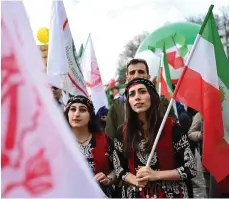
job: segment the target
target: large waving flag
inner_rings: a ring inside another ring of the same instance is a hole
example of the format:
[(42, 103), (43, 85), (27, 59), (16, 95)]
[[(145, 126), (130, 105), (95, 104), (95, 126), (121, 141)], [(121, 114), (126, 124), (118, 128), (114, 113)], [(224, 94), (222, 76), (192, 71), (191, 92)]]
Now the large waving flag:
[(68, 98), (68, 93), (74, 95), (83, 95), (88, 96), (82, 72), (78, 61), (78, 57), (76, 54), (75, 48), (70, 29), (65, 9), (62, 1), (57, 1), (53, 0), (51, 13), (50, 34), (49, 50), (48, 59), (48, 69), (47, 71), (48, 77), (57, 77), (59, 80), (59, 85), (63, 90), (63, 99), (65, 105)]
[(2, 31), (1, 38), (1, 69), (2, 77), (1, 81), (2, 93), (1, 99), (2, 105), (1, 113), (2, 117), (1, 136), (1, 197), (22, 198), (95, 198), (100, 198), (105, 196), (95, 181), (90, 169), (80, 152), (75, 141), (74, 137), (64, 119), (63, 115), (54, 102), (50, 91), (46, 85), (45, 77), (41, 70), (44, 66), (40, 53), (35, 43), (30, 25), (22, 2), (18, 1), (5, 1), (1, 3), (2, 8), (1, 27)]
[(220, 181), (229, 175), (229, 62), (227, 58), (217, 30), (217, 28), (212, 11), (213, 6), (211, 6), (203, 24), (197, 37), (189, 60), (187, 61), (188, 65), (185, 69), (180, 79), (174, 94), (175, 99), (197, 110), (202, 114), (204, 122), (203, 139), (203, 164), (218, 181)]
[(106, 106), (107, 106), (107, 99), (104, 86), (102, 82), (101, 76), (99, 68), (94, 49), (92, 41), (91, 35), (90, 33), (83, 53), (83, 54), (81, 58), (81, 66), (86, 84), (86, 85), (90, 91), (91, 95), (91, 99), (93, 102), (95, 109), (96, 113), (101, 107)]

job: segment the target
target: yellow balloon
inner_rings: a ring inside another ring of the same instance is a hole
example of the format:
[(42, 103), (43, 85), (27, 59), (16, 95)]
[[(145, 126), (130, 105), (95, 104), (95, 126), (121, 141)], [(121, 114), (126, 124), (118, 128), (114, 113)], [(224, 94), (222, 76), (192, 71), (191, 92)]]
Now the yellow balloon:
[(45, 27), (41, 28), (40, 28), (37, 33), (37, 38), (41, 43), (46, 44), (48, 43), (49, 39), (49, 29)]

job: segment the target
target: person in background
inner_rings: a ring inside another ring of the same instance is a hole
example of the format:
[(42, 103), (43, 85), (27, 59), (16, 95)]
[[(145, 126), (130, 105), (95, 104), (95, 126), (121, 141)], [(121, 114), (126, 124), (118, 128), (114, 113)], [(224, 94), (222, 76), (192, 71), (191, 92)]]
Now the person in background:
[(192, 197), (192, 188), (186, 182), (196, 175), (196, 167), (193, 154), (192, 154), (189, 143), (187, 139), (187, 135), (182, 133), (180, 126), (173, 119), (169, 117), (166, 122), (161, 136), (149, 166), (145, 166), (146, 164), (161, 123), (163, 116), (160, 109), (160, 98), (152, 82), (143, 78), (135, 78), (128, 83), (126, 87), (127, 119), (125, 123), (118, 129), (117, 136), (114, 140), (115, 152), (114, 150), (113, 162), (116, 174), (118, 178), (123, 180), (124, 184), (122, 188), (122, 198), (151, 198), (155, 195), (159, 198), (183, 198)]
[(98, 110), (96, 115), (99, 120), (101, 129), (104, 133), (105, 131), (107, 117), (108, 111), (108, 109), (104, 106), (102, 107)]
[[(214, 179), (210, 174), (204, 167), (203, 169), (203, 173), (205, 181), (206, 187), (206, 192), (208, 197), (213, 198), (211, 197), (222, 198), (229, 198), (229, 176), (227, 177), (219, 183), (216, 183)], [(201, 160), (202, 159), (203, 151), (203, 135), (204, 131), (203, 124), (203, 120), (202, 116), (198, 111), (195, 116), (193, 118), (192, 124), (189, 130), (188, 135), (189, 139), (198, 144), (198, 148), (197, 148), (201, 156)], [(213, 190), (210, 190), (210, 186), (211, 188)]]
[(55, 99), (57, 104), (58, 104), (58, 107), (59, 105), (62, 109), (63, 111), (63, 105), (61, 101), (62, 94), (62, 90), (54, 86), (51, 86), (51, 90), (53, 94), (54, 98)]
[[(169, 100), (164, 97), (165, 96), (160, 96), (160, 107), (163, 114), (164, 115), (165, 114), (167, 109), (169, 105)], [(176, 117), (175, 112), (173, 108), (172, 107), (169, 113), (169, 117), (173, 118), (174, 120), (178, 120), (177, 115)]]
[(79, 145), (79, 149), (84, 156), (88, 163), (88, 165), (91, 169), (95, 176), (94, 176), (101, 188), (107, 196), (107, 197), (111, 198), (114, 194), (113, 183), (115, 180), (115, 174), (113, 170), (113, 155), (114, 147), (112, 139), (106, 134), (101, 131), (99, 127), (92, 102), (90, 99), (84, 96), (79, 95), (77, 96), (73, 96), (68, 100), (64, 114), (72, 130)]
[(192, 120), (195, 115), (196, 115), (197, 111), (194, 109), (190, 107), (187, 107), (187, 113)]
[[(188, 132), (188, 137), (191, 142), (196, 146), (194, 150), (197, 149), (197, 151), (195, 151), (196, 160), (198, 167), (198, 173), (196, 177), (192, 179), (193, 183), (194, 194), (195, 198), (200, 198), (207, 196), (209, 197), (209, 188), (210, 176), (208, 171), (202, 167), (202, 142), (203, 137), (202, 128), (202, 123), (203, 123), (201, 114), (198, 112), (194, 115), (191, 126)], [(202, 192), (204, 186), (206, 191), (205, 193)]]
[[(190, 139), (191, 140), (195, 142), (199, 142), (202, 141), (203, 136), (202, 131), (202, 117), (200, 113), (198, 111), (195, 116), (194, 115), (193, 120), (190, 128), (188, 132), (188, 136)], [(202, 155), (202, 151), (201, 149), (201, 153)]]
[[(181, 103), (177, 101), (176, 100), (176, 105), (178, 117), (179, 122), (182, 127), (182, 131), (185, 133), (188, 133), (190, 127), (192, 122), (192, 117), (189, 116), (186, 110), (187, 107), (186, 107)], [(173, 87), (174, 92), (176, 88), (176, 85), (175, 84), (172, 85)]]
[[(112, 137), (114, 137), (116, 135), (117, 129), (125, 120), (126, 110), (125, 101), (125, 97), (122, 96), (114, 100), (113, 101), (108, 113), (106, 125), (106, 133)], [(150, 79), (149, 70), (149, 69), (148, 65), (146, 61), (142, 59), (131, 59), (127, 64), (126, 69), (127, 67), (126, 78), (126, 83), (135, 78), (140, 77), (148, 79)]]
[(111, 90), (113, 96), (113, 100), (118, 99), (120, 97), (119, 88), (117, 87), (113, 87)]

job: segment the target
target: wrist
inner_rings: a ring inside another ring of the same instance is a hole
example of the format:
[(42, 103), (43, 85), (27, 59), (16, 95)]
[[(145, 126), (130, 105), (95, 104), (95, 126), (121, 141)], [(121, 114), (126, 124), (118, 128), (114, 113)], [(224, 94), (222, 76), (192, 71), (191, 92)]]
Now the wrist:
[(138, 186), (137, 177), (135, 175), (132, 183), (132, 185), (137, 186)]
[(153, 175), (151, 179), (154, 179), (150, 181), (160, 181), (161, 179), (161, 171), (154, 171), (154, 175), (153, 173), (154, 177)]
[(107, 177), (108, 181), (108, 184), (106, 185), (110, 185), (111, 184), (113, 179), (112, 178), (112, 177), (108, 175)]

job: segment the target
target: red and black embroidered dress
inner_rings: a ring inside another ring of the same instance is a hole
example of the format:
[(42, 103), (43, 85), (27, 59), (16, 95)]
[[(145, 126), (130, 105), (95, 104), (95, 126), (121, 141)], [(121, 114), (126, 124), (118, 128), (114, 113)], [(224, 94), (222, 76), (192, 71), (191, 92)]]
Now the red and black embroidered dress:
[[(94, 174), (96, 174), (100, 172), (102, 172), (106, 175), (110, 174), (113, 170), (113, 153), (114, 149), (113, 140), (104, 133), (98, 133), (93, 135), (90, 141), (87, 145), (80, 145), (80, 150), (86, 159), (90, 168), (91, 168)], [(100, 184), (100, 186), (103, 191), (107, 196), (107, 197), (111, 198), (114, 192), (112, 185), (105, 186), (105, 185)]]
[[(120, 197), (125, 198), (138, 198), (153, 197), (154, 194), (156, 194), (158, 198), (189, 198), (188, 189), (188, 185), (187, 181), (189, 180), (197, 174), (195, 160), (190, 147), (186, 134), (182, 133), (179, 125), (173, 122), (172, 118), (168, 118), (155, 152), (151, 161), (150, 167), (154, 170), (169, 170), (176, 169), (182, 179), (179, 181), (165, 181), (163, 180), (155, 182), (149, 182), (146, 188), (139, 192), (139, 188), (124, 182), (121, 189), (121, 193)], [(137, 150), (131, 152), (132, 155), (128, 158), (125, 157), (123, 153), (123, 128), (119, 128), (117, 136), (114, 140), (115, 149), (113, 157), (113, 162), (115, 169), (116, 174), (118, 178), (125, 179), (125, 176), (130, 172), (135, 175), (137, 167), (146, 165), (149, 154), (145, 152), (144, 147), (144, 141), (139, 142), (138, 145)]]

